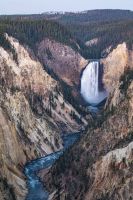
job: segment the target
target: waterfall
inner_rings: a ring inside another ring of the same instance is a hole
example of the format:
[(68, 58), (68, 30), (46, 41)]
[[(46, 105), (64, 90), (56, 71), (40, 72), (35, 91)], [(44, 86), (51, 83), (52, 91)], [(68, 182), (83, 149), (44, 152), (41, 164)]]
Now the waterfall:
[(99, 74), (99, 63), (98, 61), (94, 61), (88, 64), (88, 65), (83, 72), (83, 74), (81, 78), (81, 93), (84, 99), (89, 103), (93, 105), (95, 105), (101, 102), (107, 95), (106, 91), (105, 91), (103, 87), (103, 91), (99, 91), (99, 83), (101, 78)]

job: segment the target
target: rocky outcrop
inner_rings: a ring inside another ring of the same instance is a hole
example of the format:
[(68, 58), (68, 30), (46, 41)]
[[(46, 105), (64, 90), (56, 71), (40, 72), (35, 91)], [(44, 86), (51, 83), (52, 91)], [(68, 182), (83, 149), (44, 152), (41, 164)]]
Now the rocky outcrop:
[(74, 87), (74, 86), (78, 87), (80, 83), (80, 76), (81, 72), (85, 67), (87, 65), (88, 61), (83, 58), (79, 53), (74, 51), (71, 47), (62, 44), (53, 40), (47, 39), (45, 39), (37, 45), (38, 49), (38, 55), (44, 65), (48, 66), (48, 68), (54, 72), (59, 78), (65, 82), (70, 86)]
[[(12, 37), (10, 37), (6, 34), (6, 38), (12, 49), (12, 51), (7, 51), (1, 45), (0, 50), (0, 171), (1, 181), (6, 180), (8, 189), (10, 192), (10, 187), (16, 199), (21, 200), (25, 199), (25, 196), (27, 192), (25, 178), (22, 172), (24, 164), (28, 161), (45, 155), (62, 148), (62, 141), (60, 135), (61, 131), (76, 131), (86, 124), (86, 120), (80, 118), (79, 114), (67, 101), (66, 103), (63, 96), (61, 93), (59, 83), (52, 78), (45, 72), (41, 63), (37, 59), (31, 49), (20, 44), (19, 41)], [(4, 186), (1, 186), (2, 189)]]
[(124, 77), (125, 72), (130, 69), (133, 69), (133, 51), (128, 49), (126, 43), (123, 43), (119, 45), (118, 44), (117, 48), (112, 51), (107, 57), (107, 58), (101, 60), (101, 64), (102, 64), (104, 69), (103, 78), (103, 82), (105, 87), (108, 92), (109, 93), (113, 93), (112, 98), (110, 103), (108, 105), (108, 101), (110, 101), (110, 97), (109, 99), (108, 97), (107, 106), (116, 106), (119, 102), (121, 93), (119, 87), (120, 89), (120, 84), (122, 84), (122, 82), (120, 80), (123, 75)]
[[(75, 199), (80, 200), (84, 199), (87, 200), (102, 200), (107, 199), (112, 200), (116, 199), (125, 200), (132, 200), (133, 192), (132, 184), (133, 186), (133, 119), (132, 115), (133, 111), (133, 74), (131, 52), (127, 50), (126, 44), (122, 44), (107, 57), (104, 61), (107, 65), (107, 69), (105, 69), (105, 76), (104, 80), (106, 86), (110, 92), (105, 111), (95, 123), (88, 130), (85, 136), (81, 140), (81, 141), (69, 150), (50, 170), (43, 178), (47, 187), (53, 196), (52, 199), (58, 199), (59, 197), (63, 200)], [(113, 70), (108, 67), (113, 67)], [(119, 63), (119, 58), (120, 60), (120, 66)]]
[(99, 38), (95, 38), (93, 39), (88, 41), (84, 44), (88, 47), (92, 47), (93, 45), (96, 46), (99, 41)]
[(103, 64), (104, 68), (104, 72), (103, 81), (106, 88), (109, 92), (113, 91), (115, 87), (119, 84), (120, 77), (123, 75), (127, 68), (132, 68), (133, 66), (133, 55), (132, 51), (128, 50), (126, 43), (123, 43), (119, 45), (109, 54), (108, 55), (106, 58), (101, 60), (101, 64)]
[(129, 145), (124, 148), (113, 150), (115, 151), (110, 151), (107, 155), (103, 156), (101, 160), (99, 160), (93, 167), (94, 172), (95, 170), (95, 179), (91, 188), (87, 194), (85, 199), (88, 200), (98, 199), (99, 197), (100, 196), (111, 200), (116, 199), (131, 199), (133, 194), (132, 192), (133, 174), (132, 169), (133, 171), (133, 166), (132, 161), (133, 163), (133, 157), (132, 153), (133, 149), (133, 143), (132, 141)]

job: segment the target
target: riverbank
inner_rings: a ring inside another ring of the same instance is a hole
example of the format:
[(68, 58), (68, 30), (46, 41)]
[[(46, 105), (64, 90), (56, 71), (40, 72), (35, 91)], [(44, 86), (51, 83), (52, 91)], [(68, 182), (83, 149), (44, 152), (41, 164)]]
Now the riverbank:
[(26, 199), (27, 200), (48, 200), (49, 196), (49, 195), (45, 187), (38, 176), (39, 171), (46, 169), (47, 169), (52, 166), (55, 162), (55, 161), (59, 159), (59, 158), (63, 153), (63, 152), (71, 146), (77, 141), (80, 139), (81, 135), (81, 133), (77, 132), (79, 133), (68, 134), (70, 135), (64, 135), (62, 136), (63, 144), (63, 148), (62, 150), (51, 154), (46, 156), (30, 162), (26, 164), (24, 169), (24, 173), (27, 178), (27, 183), (28, 193)]

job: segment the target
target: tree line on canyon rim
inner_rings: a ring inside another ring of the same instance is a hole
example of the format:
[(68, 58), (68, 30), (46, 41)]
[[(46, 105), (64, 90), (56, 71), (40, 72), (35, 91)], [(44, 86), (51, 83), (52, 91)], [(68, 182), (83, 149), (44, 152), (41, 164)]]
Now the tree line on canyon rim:
[[(45, 38), (49, 38), (54, 40), (65, 44), (72, 47), (72, 48), (80, 53), (83, 57), (87, 58), (98, 59), (102, 57), (105, 49), (111, 46), (113, 48), (118, 44), (126, 41), (130, 48), (132, 48), (133, 36), (133, 16), (132, 12), (124, 11), (102, 10), (104, 11), (89, 11), (86, 13), (81, 13), (77, 14), (69, 13), (65, 15), (55, 14), (57, 15), (39, 15), (17, 16), (6, 16), (0, 17), (0, 43), (4, 48), (9, 49), (13, 52), (15, 58), (15, 53), (3, 36), (3, 33), (7, 32), (10, 35), (18, 39), (23, 44), (28, 44), (35, 52), (37, 43)], [(93, 40), (91, 39), (98, 38), (98, 42), (88, 47), (84, 44), (88, 41)], [(48, 49), (49, 60), (51, 59), (50, 52)]]

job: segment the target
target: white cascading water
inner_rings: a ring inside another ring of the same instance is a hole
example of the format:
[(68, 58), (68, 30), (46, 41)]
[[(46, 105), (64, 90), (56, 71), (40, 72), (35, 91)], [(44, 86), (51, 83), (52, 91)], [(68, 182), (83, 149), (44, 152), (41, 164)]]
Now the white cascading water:
[(83, 74), (81, 78), (81, 93), (84, 99), (89, 103), (93, 105), (97, 105), (98, 104), (103, 100), (106, 98), (107, 94), (105, 90), (103, 88), (103, 92), (99, 91), (99, 63), (98, 61), (94, 61), (88, 64), (88, 65), (83, 72)]

